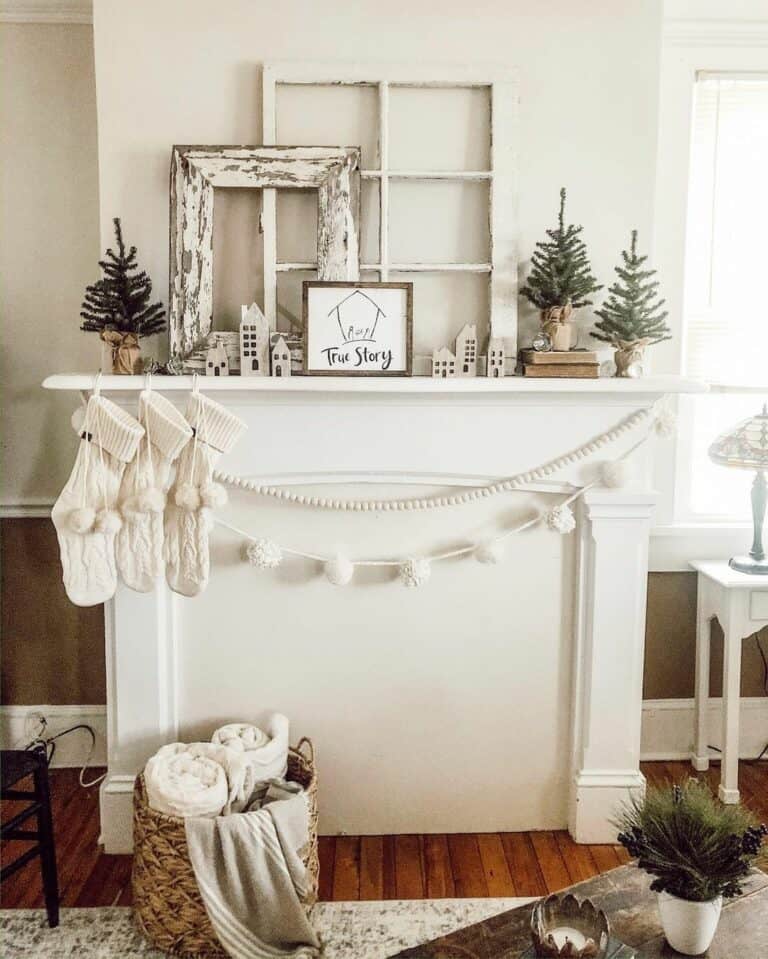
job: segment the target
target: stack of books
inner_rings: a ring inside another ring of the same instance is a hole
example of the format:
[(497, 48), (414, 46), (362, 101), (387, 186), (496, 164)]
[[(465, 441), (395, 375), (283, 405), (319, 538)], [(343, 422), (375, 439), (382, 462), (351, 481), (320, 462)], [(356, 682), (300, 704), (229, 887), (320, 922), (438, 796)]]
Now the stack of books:
[(551, 351), (546, 352), (527, 349), (522, 351), (523, 370), (526, 377), (539, 377), (598, 378), (599, 372), (599, 364), (596, 352), (584, 350), (574, 350), (565, 352)]

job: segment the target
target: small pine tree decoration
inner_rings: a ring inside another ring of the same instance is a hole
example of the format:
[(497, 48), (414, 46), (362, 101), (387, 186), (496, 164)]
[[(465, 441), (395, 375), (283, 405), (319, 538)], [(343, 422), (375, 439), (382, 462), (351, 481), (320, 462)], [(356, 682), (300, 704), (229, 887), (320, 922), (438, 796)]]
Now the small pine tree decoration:
[(658, 281), (652, 279), (656, 274), (656, 270), (642, 269), (648, 256), (637, 256), (637, 230), (631, 232), (631, 251), (622, 251), (623, 265), (614, 269), (620, 280), (610, 285), (608, 298), (601, 308), (595, 311), (600, 320), (592, 334), (595, 339), (610, 343), (620, 351), (628, 351), (670, 339), (670, 331), (665, 322), (668, 312), (662, 309), (665, 300), (657, 298)]
[(560, 192), (560, 205), (557, 229), (546, 229), (549, 241), (538, 241), (531, 258), (531, 272), (520, 293), (545, 314), (544, 319), (567, 319), (572, 310), (592, 303), (589, 295), (601, 289), (592, 273), (585, 244), (581, 236), (583, 229), (581, 225), (566, 224), (564, 215), (566, 196), (566, 191), (563, 187)]
[(152, 288), (151, 280), (145, 271), (138, 271), (136, 246), (131, 246), (126, 254), (119, 217), (113, 220), (118, 253), (108, 247), (104, 260), (98, 261), (104, 277), (87, 287), (80, 314), (83, 320), (80, 330), (102, 332), (109, 329), (121, 333), (133, 333), (137, 338), (161, 332), (165, 327), (165, 312), (160, 302), (150, 303)]

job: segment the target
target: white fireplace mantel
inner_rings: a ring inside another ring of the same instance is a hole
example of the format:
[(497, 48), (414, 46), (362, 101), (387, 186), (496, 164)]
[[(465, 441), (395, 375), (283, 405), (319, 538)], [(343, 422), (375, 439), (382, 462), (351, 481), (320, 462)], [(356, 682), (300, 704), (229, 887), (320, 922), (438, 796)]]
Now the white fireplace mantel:
[[(228, 473), (296, 483), (371, 481), (399, 484), (468, 485), (529, 470), (584, 443), (667, 394), (705, 392), (703, 384), (675, 377), (581, 380), (473, 379), (292, 377), (284, 380), (200, 377), (198, 388), (213, 393), (248, 422), (248, 434), (220, 465)], [(486, 831), (567, 826), (577, 841), (595, 843), (615, 840), (610, 818), (617, 802), (643, 786), (639, 760), (648, 535), (655, 496), (651, 482), (652, 441), (633, 452), (634, 480), (626, 489), (592, 488), (579, 504), (574, 576), (552, 568), (539, 575), (560, 576), (567, 599), (570, 641), (552, 645), (571, 660), (564, 665), (572, 681), (563, 701), (542, 703), (539, 709), (565, 710), (571, 739), (554, 758), (564, 770), (562, 810), (537, 823), (534, 803), (523, 819), (503, 818), (524, 794), (511, 788), (500, 803), (484, 794), (482, 804), (468, 798), (441, 819), (435, 778), (419, 770), (417, 749), (429, 749), (432, 769), (461, 762), (450, 750), (451, 733), (420, 745), (418, 723), (409, 737), (414, 756), (402, 756), (391, 774), (384, 755), (375, 770), (385, 789), (349, 813), (359, 758), (375, 750), (362, 715), (352, 741), (335, 743), (333, 702), (317, 726), (328, 734), (321, 744), (323, 782), (340, 784), (322, 797), (326, 832), (373, 832)], [(200, 644), (187, 644), (179, 602), (162, 583), (152, 594), (135, 594), (121, 586), (107, 609), (108, 774), (101, 793), (102, 835), (107, 852), (124, 852), (131, 847), (131, 793), (134, 775), (157, 746), (174, 739), (191, 723), (178, 715), (183, 657), (200, 654)], [(615, 457), (636, 443), (648, 421), (596, 455), (562, 469), (549, 490), (570, 489), (595, 478), (595, 461)], [(98, 381), (101, 391), (129, 410), (135, 410), (138, 392), (148, 384), (145, 377), (104, 376)], [(45, 388), (87, 394), (96, 384), (92, 373), (49, 376)], [(181, 404), (193, 384), (192, 377), (152, 377), (151, 386)], [(391, 799), (407, 775), (409, 803), (394, 814)], [(494, 734), (504, 722), (504, 701), (494, 703)], [(458, 666), (446, 681), (460, 688), (462, 670)], [(212, 570), (212, 578), (233, 575), (227, 564)], [(497, 764), (490, 737), (480, 745)], [(207, 717), (197, 715), (191, 726), (202, 729)], [(439, 588), (437, 572), (427, 588)], [(315, 726), (311, 712), (304, 719)]]

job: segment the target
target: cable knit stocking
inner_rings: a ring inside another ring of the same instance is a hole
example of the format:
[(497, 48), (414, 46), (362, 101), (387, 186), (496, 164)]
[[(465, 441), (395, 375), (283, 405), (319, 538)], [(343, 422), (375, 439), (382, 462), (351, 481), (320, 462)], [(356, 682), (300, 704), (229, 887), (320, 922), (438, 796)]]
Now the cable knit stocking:
[(195, 596), (206, 587), (209, 576), (209, 539), (210, 523), (209, 510), (225, 505), (227, 492), (221, 486), (212, 482), (213, 468), (220, 455), (231, 450), (246, 428), (246, 423), (211, 399), (195, 392), (190, 396), (186, 417), (193, 430), (193, 438), (182, 451), (178, 461), (175, 482), (170, 492), (165, 514), (165, 544), (166, 576), (170, 589), (187, 596)]
[(139, 396), (139, 421), (145, 429), (145, 435), (139, 444), (135, 458), (125, 471), (120, 492), (120, 501), (124, 524), (117, 535), (116, 550), (118, 569), (123, 582), (132, 589), (142, 592), (150, 592), (164, 569), (163, 544), (163, 513), (171, 466), (191, 437), (192, 430), (185, 418), (170, 401), (156, 392), (145, 390)]
[(87, 404), (78, 452), (71, 475), (51, 512), (59, 543), (65, 589), (70, 600), (78, 606), (90, 606), (104, 602), (113, 596), (117, 585), (115, 554), (115, 537), (121, 526), (121, 518), (116, 509), (121, 480), (127, 463), (133, 459), (144, 430), (134, 418), (110, 401), (94, 392)]

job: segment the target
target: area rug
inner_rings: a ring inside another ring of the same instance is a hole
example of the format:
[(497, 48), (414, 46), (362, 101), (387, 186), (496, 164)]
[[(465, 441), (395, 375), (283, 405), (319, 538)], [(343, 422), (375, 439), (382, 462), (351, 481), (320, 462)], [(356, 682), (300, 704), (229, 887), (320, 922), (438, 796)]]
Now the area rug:
[[(496, 898), (492, 899), (462, 899), (320, 903), (312, 909), (312, 920), (324, 944), (324, 959), (380, 959), (515, 907), (531, 900), (519, 898)], [(126, 907), (62, 909), (60, 926), (53, 931), (47, 927), (44, 910), (0, 910), (1, 953), (4, 959), (161, 959), (162, 954), (147, 945), (133, 924), (131, 910)]]

